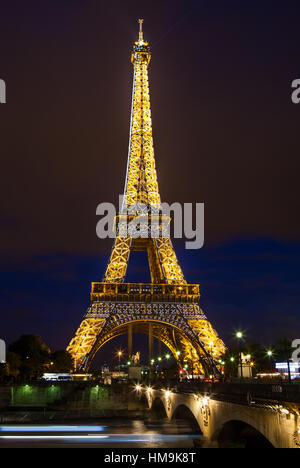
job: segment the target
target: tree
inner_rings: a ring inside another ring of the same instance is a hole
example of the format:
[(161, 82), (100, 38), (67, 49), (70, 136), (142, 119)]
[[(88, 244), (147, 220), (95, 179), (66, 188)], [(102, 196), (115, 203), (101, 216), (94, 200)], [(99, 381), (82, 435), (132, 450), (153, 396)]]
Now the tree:
[(51, 354), (51, 370), (54, 372), (70, 372), (74, 367), (74, 363), (73, 358), (70, 353), (64, 350), (60, 350)]
[(247, 346), (247, 350), (246, 354), (250, 354), (251, 355), (251, 359), (255, 364), (255, 369), (256, 373), (264, 371), (269, 371), (273, 370), (274, 366), (272, 360), (268, 357), (267, 352), (267, 351), (262, 345), (258, 343), (254, 343)]
[(0, 363), (0, 381), (4, 380), (8, 375), (8, 364), (6, 363)]
[(7, 353), (7, 374), (15, 379), (17, 378), (20, 373), (20, 369), (22, 365), (22, 361), (21, 356), (13, 352), (9, 351)]
[(237, 348), (229, 348), (231, 349), (226, 349), (226, 352), (221, 356), (219, 360), (219, 364), (223, 363), (225, 363), (221, 366), (224, 367), (225, 373), (226, 376), (230, 378), (236, 377), (238, 372), (239, 358), (240, 350)]
[(37, 378), (41, 376), (45, 370), (50, 364), (50, 350), (42, 340), (40, 336), (36, 335), (23, 335), (15, 342), (9, 346), (8, 351), (17, 354), (21, 360), (20, 373), (23, 378)]
[(286, 338), (281, 338), (279, 339), (278, 339), (274, 346), (277, 357), (281, 360), (286, 362), (287, 363), (288, 373), (288, 379), (290, 383), (291, 381), (290, 360), (293, 350), (291, 341)]
[(255, 373), (272, 370), (274, 366), (272, 360), (268, 357), (266, 349), (260, 344), (256, 343), (252, 344), (248, 344), (240, 348), (234, 347), (227, 349), (225, 354), (219, 360), (225, 362), (225, 372), (228, 377), (233, 377), (237, 375), (238, 369), (239, 357), (239, 353), (242, 352), (245, 356), (250, 355), (250, 362), (253, 363), (253, 370), (255, 370)]

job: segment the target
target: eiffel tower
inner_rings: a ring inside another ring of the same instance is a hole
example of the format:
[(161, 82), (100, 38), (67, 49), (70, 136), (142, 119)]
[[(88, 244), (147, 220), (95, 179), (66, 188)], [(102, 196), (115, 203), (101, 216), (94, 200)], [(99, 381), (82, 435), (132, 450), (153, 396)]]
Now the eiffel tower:
[[(128, 353), (130, 358), (132, 351), (132, 333), (142, 333), (148, 335), (149, 343), (149, 357), (150, 367), (153, 350), (153, 338), (157, 339), (168, 347), (180, 366), (187, 364), (195, 374), (218, 374), (217, 360), (225, 350), (223, 343), (199, 306), (199, 284), (188, 284), (177, 259), (170, 237), (165, 235), (164, 227), (169, 220), (158, 212), (161, 204), (154, 157), (148, 76), (148, 67), (151, 56), (149, 44), (144, 40), (142, 26), (143, 20), (139, 20), (139, 39), (134, 43), (131, 59), (134, 70), (129, 147), (126, 180), (122, 207), (116, 219), (116, 235), (109, 262), (102, 282), (93, 282), (91, 288), (91, 304), (67, 350), (72, 354), (77, 371), (87, 371), (96, 353), (106, 342), (124, 334), (128, 335)], [(125, 281), (127, 268), (131, 251), (147, 251), (151, 279), (151, 283), (129, 283)], [(133, 236), (128, 227), (135, 219), (140, 219)], [(155, 236), (148, 235), (150, 225), (158, 227), (159, 235)], [(141, 223), (141, 218), (148, 221)]]

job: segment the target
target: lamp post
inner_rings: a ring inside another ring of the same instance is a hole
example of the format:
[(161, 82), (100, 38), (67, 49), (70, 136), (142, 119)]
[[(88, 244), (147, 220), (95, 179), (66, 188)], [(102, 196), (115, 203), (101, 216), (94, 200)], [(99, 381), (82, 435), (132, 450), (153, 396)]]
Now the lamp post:
[(236, 337), (238, 341), (238, 349), (239, 361), (241, 368), (241, 377), (243, 380), (243, 372), (242, 359), (240, 347), (240, 341), (243, 337), (243, 333), (239, 331), (240, 332), (236, 332)]
[(272, 350), (267, 350), (267, 355), (270, 359), (271, 362), (272, 360), (273, 353)]
[(160, 364), (162, 360), (163, 359), (159, 356), (158, 355), (157, 362), (158, 360), (157, 369), (157, 377), (158, 381), (160, 378), (160, 374), (162, 370), (160, 366)]
[(150, 361), (150, 368), (149, 370), (150, 380), (154, 380), (156, 377), (156, 375), (154, 373), (154, 368), (155, 360), (152, 358)]
[(179, 373), (177, 377), (177, 380), (180, 381), (182, 380), (180, 380), (182, 376), (181, 362), (179, 361), (179, 357), (181, 353), (180, 352), (179, 350), (176, 351), (177, 361), (177, 367), (178, 365), (177, 369), (179, 366)]
[(269, 350), (266, 350), (266, 354), (270, 361), (272, 370), (273, 370), (273, 361), (272, 363), (273, 359), (273, 352), (270, 348)]
[[(213, 341), (211, 341), (209, 342), (210, 350), (210, 356), (213, 361), (213, 348), (214, 344)], [(211, 379), (212, 383), (214, 383), (214, 371), (212, 368), (212, 372)]]
[(120, 349), (117, 354), (118, 355), (119, 365), (119, 377), (120, 375), (120, 362), (122, 354), (122, 352)]
[(256, 364), (252, 361), (250, 362), (251, 374), (252, 379), (253, 377), (253, 369), (255, 365)]
[(234, 370), (234, 363), (235, 359), (232, 355), (230, 358), (230, 379), (231, 377), (231, 380), (235, 373)]

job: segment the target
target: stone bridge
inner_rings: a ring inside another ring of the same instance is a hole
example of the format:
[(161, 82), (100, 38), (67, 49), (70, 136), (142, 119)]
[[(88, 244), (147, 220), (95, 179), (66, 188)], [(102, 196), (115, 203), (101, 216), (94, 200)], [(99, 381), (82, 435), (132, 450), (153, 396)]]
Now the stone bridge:
[[(166, 417), (170, 420), (175, 419), (181, 419), (190, 420), (200, 435), (196, 442), (199, 446), (206, 447), (285, 448), (300, 448), (300, 403), (282, 401), (282, 399), (258, 398), (248, 390), (237, 395), (193, 389), (174, 389), (166, 388), (156, 389), (149, 387), (144, 390), (148, 405), (156, 417)], [(280, 386), (276, 386), (281, 397)]]

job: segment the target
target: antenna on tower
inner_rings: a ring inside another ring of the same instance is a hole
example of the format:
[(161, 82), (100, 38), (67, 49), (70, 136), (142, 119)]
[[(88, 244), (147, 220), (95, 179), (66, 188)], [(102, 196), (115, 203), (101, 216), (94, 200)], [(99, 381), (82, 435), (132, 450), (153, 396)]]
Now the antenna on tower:
[(143, 19), (138, 19), (139, 27), (139, 42), (144, 42), (143, 35), (142, 25), (144, 21)]

